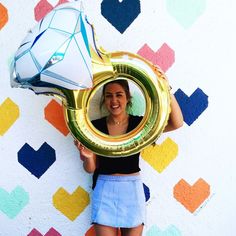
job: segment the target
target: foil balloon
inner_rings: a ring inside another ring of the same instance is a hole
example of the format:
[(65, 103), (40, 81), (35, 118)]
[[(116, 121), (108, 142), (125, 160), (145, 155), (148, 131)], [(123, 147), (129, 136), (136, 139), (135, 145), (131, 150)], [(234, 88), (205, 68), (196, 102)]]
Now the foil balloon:
[[(89, 22), (77, 2), (72, 2), (59, 5), (54, 9), (39, 22), (33, 29), (29, 31), (16, 53), (12, 64), (11, 73), (11, 86), (31, 89), (37, 94), (42, 94), (51, 95), (60, 98), (62, 101), (66, 122), (72, 135), (84, 145), (95, 153), (113, 158), (123, 156), (127, 156), (139, 152), (148, 145), (156, 141), (163, 131), (168, 121), (170, 110), (170, 100), (169, 87), (164, 73), (157, 67), (138, 55), (127, 52), (108, 52), (97, 46), (93, 27)], [(91, 100), (95, 93), (105, 84), (120, 78), (129, 80), (138, 85), (144, 96), (146, 109), (142, 120), (138, 126), (133, 130), (126, 134), (118, 136), (109, 136), (97, 130), (92, 124), (89, 118), (88, 112)]]

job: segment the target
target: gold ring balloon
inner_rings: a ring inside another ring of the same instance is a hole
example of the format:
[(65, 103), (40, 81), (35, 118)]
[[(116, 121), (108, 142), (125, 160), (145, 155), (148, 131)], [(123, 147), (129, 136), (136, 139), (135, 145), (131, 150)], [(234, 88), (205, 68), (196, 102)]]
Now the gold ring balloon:
[[(159, 68), (138, 55), (127, 52), (107, 52), (96, 45), (94, 30), (92, 26), (87, 20), (82, 11), (78, 9), (78, 4), (75, 2), (63, 4), (56, 8), (37, 24), (35, 28), (29, 32), (16, 53), (12, 66), (11, 75), (11, 83), (12, 87), (17, 87), (28, 88), (32, 90), (37, 94), (43, 94), (55, 96), (62, 100), (66, 122), (72, 135), (84, 145), (97, 154), (112, 157), (128, 156), (138, 152), (148, 145), (153, 143), (162, 133), (168, 121), (170, 110), (170, 100), (169, 87), (164, 74)], [(99, 131), (92, 125), (88, 115), (88, 110), (91, 99), (101, 86), (109, 82), (122, 78), (133, 81), (142, 90), (146, 104), (146, 110), (142, 120), (138, 126), (133, 130), (126, 134), (118, 136), (110, 136)]]

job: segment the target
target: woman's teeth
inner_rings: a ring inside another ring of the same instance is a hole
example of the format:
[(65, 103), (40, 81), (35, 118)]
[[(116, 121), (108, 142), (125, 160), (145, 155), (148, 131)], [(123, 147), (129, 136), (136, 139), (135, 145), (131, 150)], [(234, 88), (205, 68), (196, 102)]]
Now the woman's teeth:
[(119, 108), (119, 105), (116, 105), (112, 106), (112, 110), (113, 109)]

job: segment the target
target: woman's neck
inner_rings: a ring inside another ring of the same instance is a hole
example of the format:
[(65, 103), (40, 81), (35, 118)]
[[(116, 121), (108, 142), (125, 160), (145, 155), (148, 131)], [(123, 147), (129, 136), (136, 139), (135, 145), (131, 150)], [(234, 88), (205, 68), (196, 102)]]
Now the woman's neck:
[(129, 116), (126, 112), (125, 114), (121, 114), (117, 116), (112, 115), (110, 114), (107, 119), (107, 122), (112, 125), (118, 125), (116, 126), (122, 125), (128, 123), (128, 118)]

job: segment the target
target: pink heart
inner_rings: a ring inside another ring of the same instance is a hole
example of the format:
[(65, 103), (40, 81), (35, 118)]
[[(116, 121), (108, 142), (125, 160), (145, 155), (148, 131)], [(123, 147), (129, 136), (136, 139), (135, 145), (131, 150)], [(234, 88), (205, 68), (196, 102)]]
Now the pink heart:
[(46, 14), (50, 12), (53, 8), (63, 3), (69, 2), (66, 0), (59, 0), (57, 4), (56, 5), (56, 6), (52, 6), (47, 0), (40, 0), (34, 9), (35, 19), (36, 21), (40, 21)]
[(161, 47), (160, 49), (159, 49), (155, 52), (146, 44), (137, 52), (139, 55), (150, 61), (155, 65), (157, 65), (165, 72), (171, 67), (175, 60), (175, 53), (165, 42)]
[[(50, 228), (50, 229), (44, 236), (61, 236), (61, 234), (57, 232), (54, 228)], [(34, 229), (26, 236), (43, 236), (39, 231), (35, 229)]]

